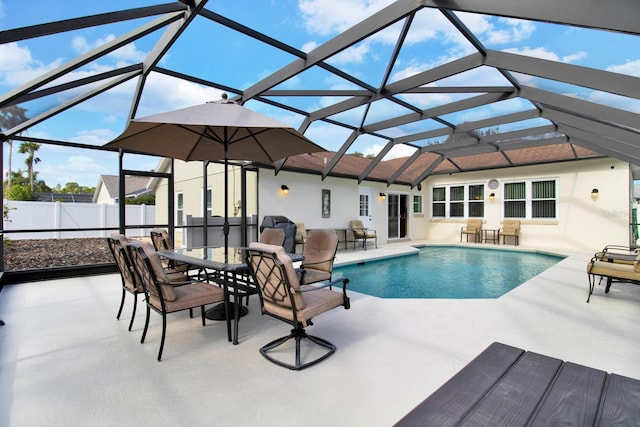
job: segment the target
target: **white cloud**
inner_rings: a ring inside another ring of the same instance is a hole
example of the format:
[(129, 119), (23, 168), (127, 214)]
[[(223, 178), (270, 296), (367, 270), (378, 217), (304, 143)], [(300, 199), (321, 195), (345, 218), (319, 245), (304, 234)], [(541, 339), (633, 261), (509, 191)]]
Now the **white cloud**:
[(560, 59), (556, 53), (550, 51), (545, 48), (541, 47), (536, 48), (524, 47), (519, 48), (514, 48), (504, 49), (504, 52), (512, 53), (527, 56), (543, 59), (555, 61), (560, 61)]
[(581, 60), (585, 58), (587, 55), (585, 52), (581, 51), (562, 57), (562, 62), (569, 63), (573, 63)]
[[(416, 150), (416, 148), (403, 144), (397, 144), (385, 155), (384, 160), (390, 160), (396, 158), (407, 157), (413, 155)], [(374, 144), (362, 150), (365, 156), (372, 155), (377, 156), (384, 147), (384, 145), (378, 144)]]
[(16, 43), (0, 44), (0, 83), (15, 87), (26, 83), (57, 67), (62, 63), (62, 59), (57, 59), (48, 64), (46, 64), (33, 58), (29, 49), (25, 47), (20, 46)]
[(353, 63), (363, 63), (367, 54), (371, 51), (370, 44), (366, 42), (361, 43), (346, 49), (339, 53), (331, 57), (327, 62), (333, 65), (337, 65)]
[[(147, 53), (137, 49), (135, 43), (130, 43), (110, 53), (106, 57), (124, 65), (132, 63), (142, 62), (146, 58)], [(91, 43), (87, 41), (84, 37), (77, 36), (72, 39), (72, 48), (80, 54), (84, 54), (92, 50), (110, 42), (116, 39), (116, 36), (112, 34), (108, 34), (105, 36), (98, 39)]]
[(633, 76), (640, 77), (640, 59), (635, 60), (628, 60), (625, 64), (615, 65), (611, 65), (606, 68), (607, 71), (618, 73), (625, 74)]
[(358, 0), (299, 0), (298, 6), (303, 18), (303, 23), (309, 32), (322, 35), (328, 35), (338, 33), (345, 30), (392, 3), (392, 0), (372, 0), (368, 1)]

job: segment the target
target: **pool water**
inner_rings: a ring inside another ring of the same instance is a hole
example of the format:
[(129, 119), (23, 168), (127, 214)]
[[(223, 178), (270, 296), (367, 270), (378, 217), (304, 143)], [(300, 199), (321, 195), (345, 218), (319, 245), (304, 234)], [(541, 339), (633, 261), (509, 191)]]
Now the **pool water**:
[(383, 298), (439, 298), (458, 299), (497, 298), (561, 261), (564, 257), (529, 252), (437, 246), (421, 248), (418, 254), (373, 261), (357, 264), (335, 267), (333, 275), (334, 279), (345, 277), (349, 278), (348, 290)]

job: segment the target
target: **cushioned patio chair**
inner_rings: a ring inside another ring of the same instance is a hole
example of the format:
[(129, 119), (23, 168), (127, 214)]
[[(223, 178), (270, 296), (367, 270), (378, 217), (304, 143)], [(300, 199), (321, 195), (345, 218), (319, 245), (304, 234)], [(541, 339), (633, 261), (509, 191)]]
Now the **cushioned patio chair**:
[(333, 267), (338, 245), (338, 237), (335, 230), (312, 230), (309, 234), (303, 251), (304, 259), (300, 267), (300, 284), (303, 285), (325, 281), (331, 281)]
[[(153, 246), (156, 251), (169, 250), (174, 250), (174, 245), (167, 231), (159, 228), (155, 228), (150, 231), (150, 236)], [(196, 267), (183, 263), (177, 263), (172, 261), (162, 260), (163, 264), (168, 271), (169, 272), (175, 272), (188, 274), (192, 270), (197, 270), (199, 274), (201, 270)]]
[(602, 279), (606, 279), (605, 294), (609, 292), (612, 284), (615, 282), (625, 282), (640, 285), (640, 253), (634, 248), (626, 248), (618, 246), (608, 246), (602, 251), (595, 253), (587, 265), (587, 271), (589, 282), (589, 292), (587, 302), (588, 303), (595, 287), (596, 281), (596, 277), (599, 277), (598, 283), (601, 283)]
[(478, 244), (481, 240), (482, 219), (468, 219), (466, 226), (461, 227), (460, 238), (460, 242), (462, 242), (462, 236), (466, 234), (466, 240), (468, 243), (470, 235), (474, 236), (476, 244), (477, 242)]
[(298, 245), (301, 245), (301, 250), (304, 251), (304, 247), (307, 239), (308, 234), (305, 226), (304, 223), (300, 222), (295, 223), (296, 227), (295, 244), (296, 250)]
[(162, 335), (157, 360), (161, 360), (166, 334), (167, 314), (199, 307), (201, 312), (202, 325), (206, 326), (204, 305), (222, 302), (228, 303), (223, 289), (208, 283), (190, 280), (183, 283), (179, 286), (169, 279), (158, 255), (150, 243), (144, 242), (130, 242), (127, 246), (128, 253), (137, 271), (144, 289), (147, 310), (144, 328), (140, 343), (144, 343), (148, 329), (151, 309), (162, 316)]
[(135, 317), (137, 306), (138, 295), (144, 293), (144, 289), (141, 283), (136, 271), (131, 262), (124, 246), (127, 242), (125, 237), (119, 234), (113, 233), (107, 240), (108, 245), (118, 268), (120, 274), (122, 286), (122, 295), (120, 304), (117, 315), (119, 321), (124, 305), (127, 292), (133, 296), (133, 307), (128, 330), (131, 331)]
[(350, 223), (350, 230), (352, 231), (354, 239), (354, 250), (358, 240), (362, 240), (363, 244), (363, 249), (367, 250), (367, 240), (374, 239), (375, 243), (375, 247), (377, 248), (377, 235), (376, 230), (365, 228), (361, 220), (351, 220)]
[(285, 232), (280, 228), (272, 228), (266, 227), (268, 228), (264, 228), (259, 237), (259, 242), (261, 243), (279, 246), (283, 246), (285, 239)]
[[(262, 313), (273, 317), (293, 326), (290, 335), (275, 340), (260, 348), (260, 353), (268, 360), (278, 365), (294, 370), (304, 369), (325, 359), (335, 352), (336, 347), (327, 340), (307, 334), (304, 328), (312, 324), (312, 318), (342, 305), (347, 310), (350, 306), (346, 291), (348, 279), (344, 278), (319, 286), (312, 286), (301, 288), (291, 260), (282, 247), (253, 242), (246, 253), (247, 264), (259, 291)], [(273, 356), (269, 352), (291, 339), (295, 339), (295, 361), (291, 363)], [(303, 357), (301, 343), (305, 339), (324, 349), (318, 357), (316, 351), (307, 353), (307, 345)], [(342, 286), (341, 292), (325, 289), (330, 285), (336, 285), (341, 282)]]
[(514, 245), (517, 246), (519, 242), (520, 220), (508, 219), (503, 220), (503, 227), (499, 231), (499, 237), (502, 237), (504, 245), (506, 242), (506, 237), (513, 237), (514, 241)]

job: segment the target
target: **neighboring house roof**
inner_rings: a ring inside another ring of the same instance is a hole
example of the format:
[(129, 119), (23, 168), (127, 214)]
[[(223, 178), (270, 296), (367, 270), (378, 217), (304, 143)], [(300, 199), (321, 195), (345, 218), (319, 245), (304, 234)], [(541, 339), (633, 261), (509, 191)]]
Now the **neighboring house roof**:
[[(119, 177), (115, 175), (100, 175), (93, 198), (95, 203), (98, 194), (101, 190), (106, 191), (109, 197), (114, 200), (117, 200), (119, 195)], [(149, 192), (148, 183), (149, 185), (149, 178), (145, 177), (127, 177), (125, 181), (125, 197), (134, 197)]]
[(38, 192), (34, 194), (38, 201), (51, 202), (79, 203), (92, 203), (94, 194), (92, 193), (64, 193), (42, 192)]

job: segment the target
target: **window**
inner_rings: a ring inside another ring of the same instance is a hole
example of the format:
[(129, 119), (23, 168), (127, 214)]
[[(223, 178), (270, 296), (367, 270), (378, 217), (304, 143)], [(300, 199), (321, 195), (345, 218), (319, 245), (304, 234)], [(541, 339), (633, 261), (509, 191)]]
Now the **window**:
[(206, 191), (206, 206), (207, 216), (210, 217), (212, 216), (212, 190), (213, 189), (209, 188)]
[(504, 218), (526, 218), (526, 189), (524, 181), (518, 183), (507, 183), (504, 187)]
[(183, 199), (184, 195), (180, 192), (181, 193), (176, 193), (176, 218), (175, 216), (176, 224), (180, 226), (184, 224), (184, 203)]
[(369, 198), (368, 194), (360, 194), (359, 197), (359, 215), (360, 217), (364, 217), (369, 215)]
[(446, 187), (436, 187), (432, 189), (432, 217), (464, 218), (465, 217), (484, 218), (484, 184), (470, 184), (468, 185), (455, 185)]
[(444, 187), (432, 188), (432, 217), (446, 217), (446, 199), (445, 201), (446, 190)]
[(464, 217), (464, 186), (456, 186), (454, 187), (450, 187), (450, 192), (449, 215), (451, 217)]
[(422, 195), (414, 195), (413, 198), (413, 213), (416, 214), (422, 214), (423, 210)]
[(481, 218), (484, 217), (484, 185), (469, 185), (469, 212), (468, 216), (471, 217)]
[(532, 219), (557, 218), (556, 180), (543, 180), (539, 181), (529, 181), (504, 184), (504, 218), (530, 218)]

